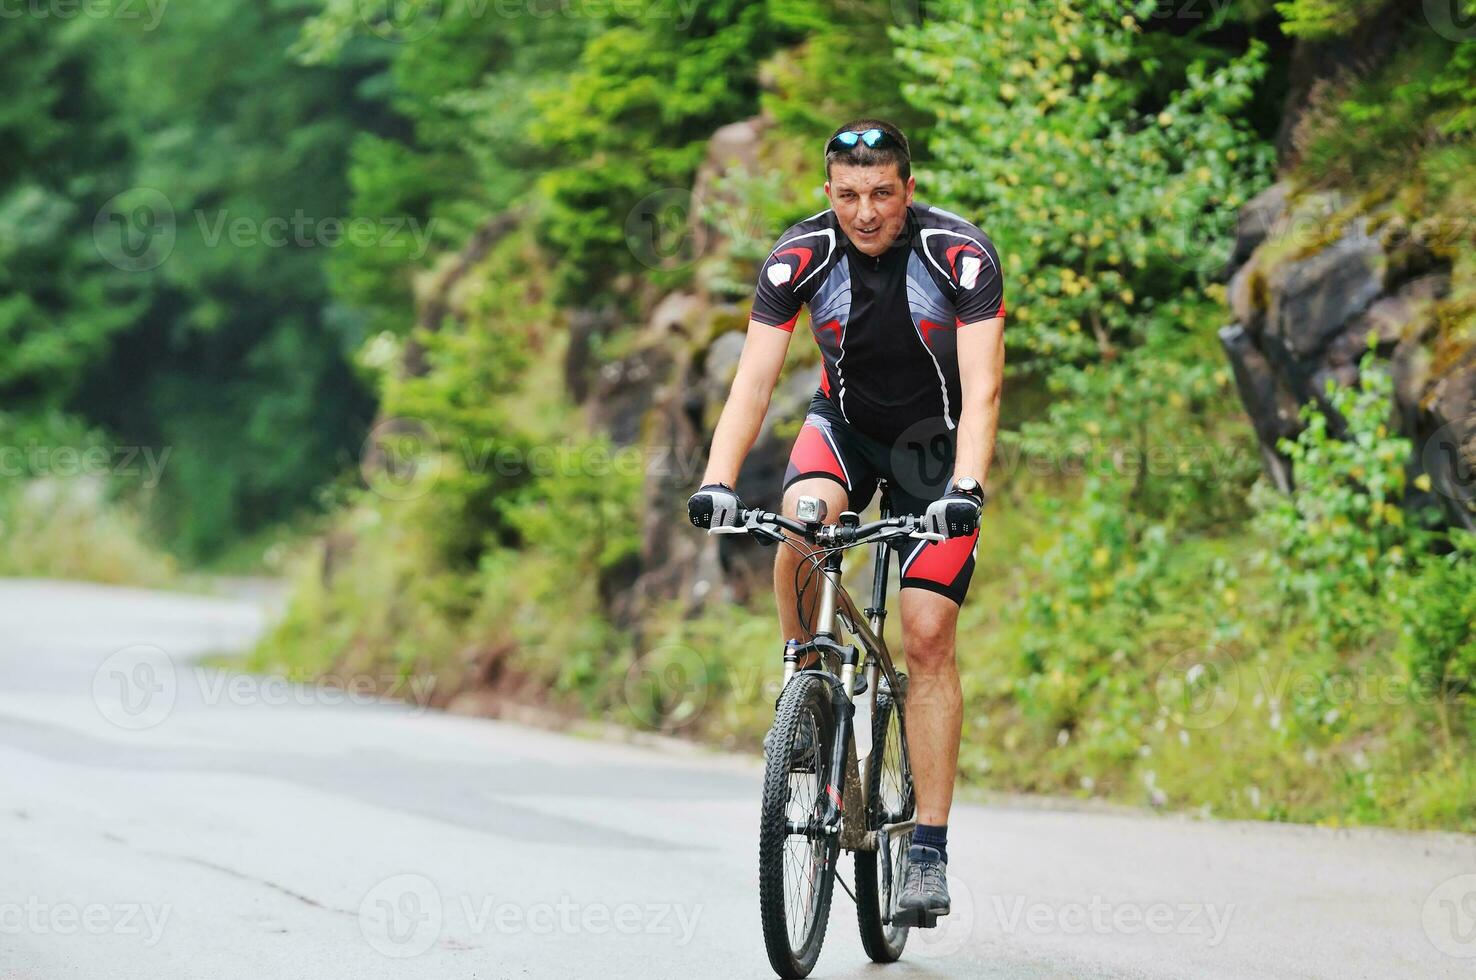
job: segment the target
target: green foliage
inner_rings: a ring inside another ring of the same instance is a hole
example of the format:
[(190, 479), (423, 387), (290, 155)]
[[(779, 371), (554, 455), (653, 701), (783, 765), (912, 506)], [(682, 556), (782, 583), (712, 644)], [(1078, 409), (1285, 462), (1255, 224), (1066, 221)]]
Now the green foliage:
[(1400, 652), (1413, 678), (1437, 697), (1476, 696), (1476, 536), (1456, 533), (1451, 536), (1452, 550), (1446, 555), (1425, 559), (1416, 575), (1411, 576), (1400, 598), (1402, 629)]
[(125, 185), (131, 150), (115, 96), (98, 76), (109, 49), (95, 25), (75, 22), (62, 29), (36, 17), (7, 18), (0, 40), (0, 83), (9, 94), (0, 108), (0, 397), (8, 407), (42, 411), (67, 406), (85, 372), (107, 355), (112, 338), (147, 310), (151, 284), (109, 264), (93, 241), (93, 218), (108, 199)]
[(1348, 35), (1389, 5), (1389, 0), (1289, 0), (1274, 4), (1283, 19), (1282, 30), (1289, 36), (1317, 40)]
[(1191, 63), (1162, 105), (1142, 104), (1150, 88), (1165, 86), (1137, 61), (1139, 26), (1113, 2), (1039, 5), (1016, 0), (983, 8), (967, 3), (944, 3), (937, 19), (902, 34), (901, 55), (918, 80), (907, 89), (910, 98), (939, 119), (930, 145), (937, 163), (925, 177), (930, 196), (980, 219), (1002, 254), (1011, 319), (1012, 363), (1025, 370), (1106, 357), (1119, 344), (1135, 345), (1153, 331), (1178, 329), (1174, 318), (1156, 307), (1222, 264), (1233, 211), (1264, 183), (1270, 171), (1270, 150), (1236, 120), (1263, 71), (1263, 48), (1254, 42), (1240, 55), (1220, 55), (1216, 63)]
[[(0, 146), (6, 151), (0, 186), (0, 394), (12, 408), (69, 410), (131, 444), (171, 450), (172, 463), (156, 496), (158, 526), (186, 556), (199, 559), (237, 535), (278, 521), (312, 503), (312, 492), (349, 460), (373, 406), (347, 368), (346, 353), (358, 340), (358, 321), (331, 308), (322, 271), (332, 225), (345, 217), (345, 155), (356, 130), (372, 128), (372, 107), (355, 98), (360, 72), (302, 68), (287, 55), (311, 2), (277, 0), (243, 9), (215, 0), (170, 10), (156, 25), (125, 17), (55, 22), (33, 17), (10, 18), (0, 47), (0, 71), (24, 97), (0, 110)], [(126, 247), (140, 238), (160, 250), (135, 265)], [(286, 241), (273, 239), (271, 222), (280, 222)]]
[(1055, 538), (1026, 559), (1044, 586), (1012, 604), (1021, 614), (1020, 669), (1013, 688), (1027, 714), (1069, 730), (1093, 703), (1135, 710), (1114, 684), (1150, 621), (1163, 612), (1166, 575), (1184, 536), (1243, 519), (1235, 491), (1248, 485), (1256, 465), (1212, 333), (1222, 314), (1199, 290), (1223, 261), (1232, 213), (1269, 175), (1270, 151), (1237, 120), (1263, 72), (1263, 48), (1254, 42), (1240, 53), (1206, 49), (1169, 80), (1171, 66), (1148, 56), (1140, 23), (1113, 3), (1036, 5), (1020, 2), (992, 6), (987, 13), (967, 3), (945, 4), (940, 16), (899, 36), (902, 57), (917, 79), (906, 92), (939, 119), (931, 141), (935, 164), (925, 174), (928, 197), (980, 218), (1002, 254), (1011, 324), (1006, 335), (1016, 372), (1044, 372), (1052, 397), (1046, 414), (1001, 437), (1005, 454), (1046, 461), (1061, 477), (1085, 470), (1079, 499), (1046, 506)]
[(176, 584), (177, 562), (150, 542), (153, 530), (143, 516), (152, 481), (132, 450), (118, 450), (102, 432), (88, 429), (75, 418), (55, 411), (0, 414), (0, 575), (77, 579), (115, 584), (160, 587)]
[(895, 54), (890, 30), (905, 5), (867, 0), (770, 0), (769, 5), (776, 23), (805, 37), (803, 43), (776, 52), (764, 70), (773, 77), (760, 99), (765, 112), (773, 117), (783, 132), (801, 138), (818, 171), (822, 141), (843, 121), (862, 116), (879, 117), (893, 122), (907, 132), (915, 153), (926, 154), (925, 129), (931, 120), (902, 97), (902, 85), (906, 75)]
[[(1350, 77), (1323, 88), (1299, 126), (1300, 159), (1297, 168), (1300, 181), (1311, 186), (1330, 186), (1407, 184), (1416, 192), (1429, 182), (1428, 197), (1409, 208), (1418, 218), (1446, 210), (1444, 181), (1431, 179), (1439, 154), (1450, 149), (1460, 150), (1461, 165), (1469, 171), (1471, 162), (1468, 138), (1476, 127), (1476, 46), (1449, 40), (1422, 23), (1405, 28), (1404, 43), (1371, 74)], [(1476, 15), (1475, 1), (1467, 5), (1467, 16)], [(1449, 203), (1454, 210), (1464, 207), (1462, 199)]]
[[(1400, 509), (1406, 489), (1405, 467), (1411, 450), (1409, 440), (1390, 433), (1392, 380), (1369, 353), (1364, 356), (1358, 388), (1338, 388), (1329, 380), (1327, 393), (1332, 417), (1312, 402), (1302, 409), (1306, 425), (1295, 441), (1282, 439), (1281, 449), (1292, 459), (1296, 488), (1290, 496), (1277, 495), (1262, 485), (1260, 493), (1261, 521), (1269, 539), (1276, 542), (1277, 585), (1288, 601), (1286, 609), (1309, 615), (1316, 622), (1325, 643), (1334, 648), (1366, 642), (1388, 621), (1381, 594), (1432, 546), (1432, 534)], [(1346, 436), (1339, 438), (1332, 430), (1332, 418), (1339, 419)]]
[(721, 125), (753, 114), (758, 104), (757, 66), (778, 42), (795, 37), (771, 19), (768, 4), (720, 0), (692, 8), (693, 22), (673, 31), (682, 7), (673, 0), (656, 0), (635, 20), (616, 24), (590, 41), (561, 88), (534, 96), (540, 115), (531, 132), (540, 145), (559, 152), (560, 161), (539, 183), (552, 204), (542, 231), (553, 252), (561, 256), (560, 296), (569, 300), (612, 289), (621, 273), (650, 274), (626, 245), (626, 222), (639, 202), (656, 192), (688, 189), (711, 133)]

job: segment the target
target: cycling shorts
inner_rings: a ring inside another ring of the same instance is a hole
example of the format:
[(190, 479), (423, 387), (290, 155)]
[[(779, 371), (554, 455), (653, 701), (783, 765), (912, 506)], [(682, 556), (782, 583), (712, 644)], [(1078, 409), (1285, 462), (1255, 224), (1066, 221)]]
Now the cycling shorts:
[[(784, 490), (802, 479), (825, 478), (840, 484), (848, 493), (848, 510), (860, 513), (870, 502), (881, 479), (887, 482), (892, 515), (924, 514), (929, 504), (943, 496), (952, 475), (957, 433), (942, 418), (930, 419), (907, 428), (895, 443), (889, 445), (860, 432), (842, 418), (836, 406), (821, 392), (817, 392), (792, 450), (785, 475)], [(938, 593), (962, 606), (974, 570), (978, 529), (972, 535), (940, 542), (907, 539), (897, 545), (901, 588), (919, 588)]]

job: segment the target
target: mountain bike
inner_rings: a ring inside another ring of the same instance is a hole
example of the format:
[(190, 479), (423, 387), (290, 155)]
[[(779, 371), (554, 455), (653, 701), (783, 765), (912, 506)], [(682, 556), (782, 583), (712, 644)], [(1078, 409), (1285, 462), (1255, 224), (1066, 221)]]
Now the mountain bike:
[[(840, 848), (854, 852), (854, 892), (840, 880), (855, 901), (863, 947), (873, 962), (894, 962), (902, 955), (911, 927), (934, 927), (937, 915), (898, 907), (915, 823), (915, 801), (906, 737), (906, 675), (897, 671), (883, 635), (890, 552), (901, 538), (944, 539), (924, 530), (920, 516), (891, 516), (886, 483), (882, 484), (881, 519), (863, 525), (855, 512), (842, 512), (836, 524), (826, 524), (825, 501), (801, 496), (796, 520), (757, 509), (740, 510), (737, 526), (713, 528), (712, 534), (748, 534), (764, 543), (792, 546), (806, 556), (796, 573), (802, 624), (813, 640), (790, 639), (783, 649), (783, 681), (773, 725), (765, 740), (765, 768), (760, 827), (760, 909), (766, 950), (772, 967), (783, 978), (805, 978), (816, 964), (825, 935)], [(876, 544), (870, 607), (860, 612), (840, 581), (842, 553), (868, 543)], [(804, 624), (805, 594), (817, 575), (820, 587), (814, 624)], [(818, 549), (808, 553), (783, 532), (787, 531)], [(839, 630), (843, 629), (856, 642), (842, 645)], [(800, 584), (798, 575), (807, 569), (810, 577)], [(813, 656), (814, 666), (798, 667)]]

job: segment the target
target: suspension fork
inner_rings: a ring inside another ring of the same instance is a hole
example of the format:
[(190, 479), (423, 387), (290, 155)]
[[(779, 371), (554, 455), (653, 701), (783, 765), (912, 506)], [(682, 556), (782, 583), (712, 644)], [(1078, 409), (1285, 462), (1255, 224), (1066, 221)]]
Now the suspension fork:
[[(883, 539), (875, 544), (871, 605), (864, 612), (869, 621), (872, 633), (879, 638), (883, 636), (886, 616), (886, 597), (892, 544)], [(880, 666), (876, 656), (871, 655), (866, 658), (865, 675), (867, 686), (868, 710), (865, 716), (869, 724), (875, 718), (880, 679)], [(861, 796), (863, 803), (870, 784), (869, 773), (876, 757), (876, 746), (870, 732), (866, 732), (867, 751), (858, 758)], [(890, 488), (884, 481), (881, 485), (880, 517), (885, 520), (891, 516)]]
[[(825, 561), (821, 596), (816, 622), (818, 628), (813, 645), (817, 648), (826, 648), (837, 653), (840, 660), (840, 678), (838, 684), (831, 675), (829, 686), (833, 713), (836, 723), (826, 775), (826, 797), (821, 822), (826, 833), (839, 833), (846, 782), (845, 778), (850, 749), (853, 744), (852, 733), (855, 710), (851, 693), (859, 657), (855, 644), (840, 646), (836, 643), (836, 590), (841, 570), (841, 551), (830, 552)], [(796, 657), (801, 648), (786, 649), (786, 674), (793, 674), (794, 664), (791, 655)]]

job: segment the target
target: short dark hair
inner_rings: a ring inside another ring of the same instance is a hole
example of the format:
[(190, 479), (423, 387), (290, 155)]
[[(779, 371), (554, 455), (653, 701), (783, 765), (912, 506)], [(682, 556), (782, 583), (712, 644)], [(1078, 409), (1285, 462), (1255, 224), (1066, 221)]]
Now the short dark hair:
[(900, 129), (887, 121), (863, 117), (836, 128), (827, 141), (827, 148), (836, 136), (844, 132), (863, 132), (873, 128), (883, 130), (891, 139), (876, 147), (869, 147), (859, 140), (855, 146), (828, 149), (825, 158), (826, 179), (830, 179), (832, 165), (837, 162), (854, 166), (877, 167), (892, 163), (896, 165), (900, 179), (905, 183), (911, 175), (910, 166), (910, 149), (907, 139)]

